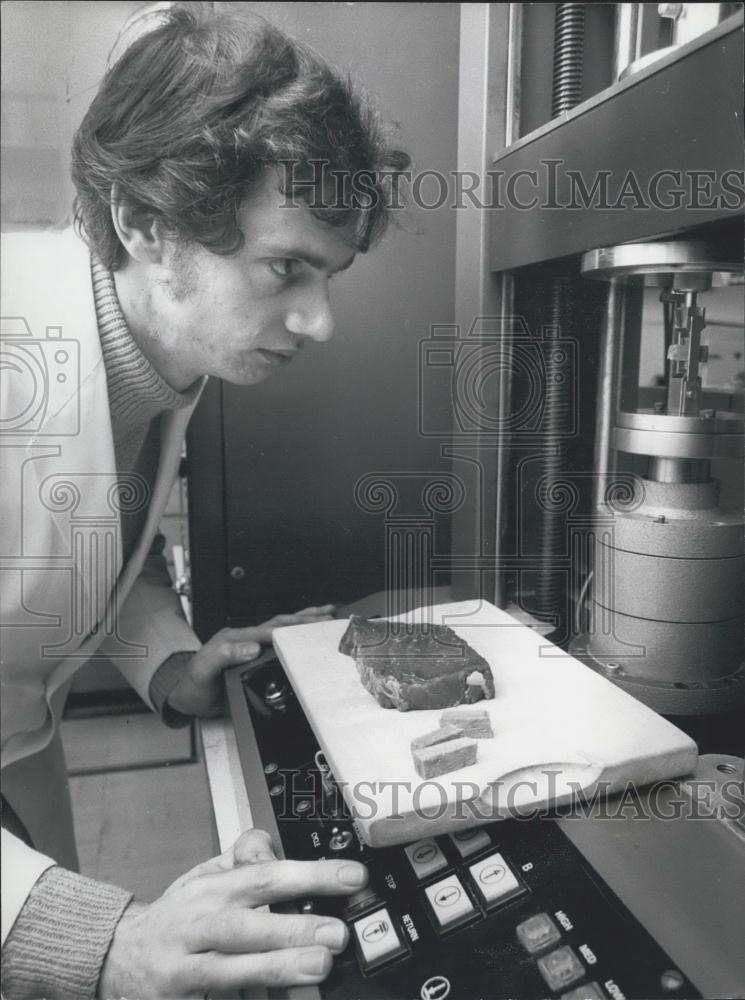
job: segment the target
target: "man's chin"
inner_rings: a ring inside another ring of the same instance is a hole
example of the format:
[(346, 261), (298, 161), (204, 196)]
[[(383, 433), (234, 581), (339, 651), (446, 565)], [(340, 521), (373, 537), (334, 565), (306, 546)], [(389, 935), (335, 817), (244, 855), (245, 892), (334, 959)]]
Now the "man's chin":
[(223, 380), (240, 387), (247, 387), (261, 383), (271, 377), (274, 373), (273, 369), (266, 368), (258, 369), (259, 368), (244, 372), (237, 372), (233, 371), (223, 376)]

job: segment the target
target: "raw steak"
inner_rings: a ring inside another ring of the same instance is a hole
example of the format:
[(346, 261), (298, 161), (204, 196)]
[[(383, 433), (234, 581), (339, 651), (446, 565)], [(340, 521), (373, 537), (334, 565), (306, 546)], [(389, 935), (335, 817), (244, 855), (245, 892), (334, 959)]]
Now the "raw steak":
[(395, 623), (352, 616), (348, 628), (340, 642), (339, 651), (354, 658), (363, 685), (384, 708), (395, 708), (400, 711), (446, 708), (494, 697), (494, 680), (488, 663), (447, 626)]

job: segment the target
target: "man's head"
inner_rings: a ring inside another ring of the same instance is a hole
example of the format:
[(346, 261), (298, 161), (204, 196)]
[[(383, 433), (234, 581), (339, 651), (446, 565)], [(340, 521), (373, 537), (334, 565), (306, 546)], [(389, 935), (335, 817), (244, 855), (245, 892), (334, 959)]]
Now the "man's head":
[[(190, 352), (199, 336), (213, 340), (202, 348), (213, 359), (221, 336), (224, 342), (256, 342), (258, 350), (291, 353), (308, 337), (328, 339), (330, 323), (325, 285), (332, 273), (347, 265), (356, 251), (366, 251), (382, 233), (389, 218), (386, 180), (409, 164), (407, 155), (390, 146), (376, 115), (363, 96), (319, 57), (263, 22), (236, 12), (194, 14), (177, 7), (125, 51), (105, 78), (75, 138), (72, 171), (77, 192), (76, 221), (98, 258), (116, 273), (122, 304), (133, 331), (157, 338), (151, 357), (167, 369), (174, 349)], [(271, 354), (245, 359), (226, 359), (198, 371), (184, 363), (182, 376), (207, 373), (243, 383), (260, 380), (277, 359)], [(212, 329), (199, 327), (208, 317), (205, 302), (211, 311)], [(232, 325), (243, 319), (243, 334)]]

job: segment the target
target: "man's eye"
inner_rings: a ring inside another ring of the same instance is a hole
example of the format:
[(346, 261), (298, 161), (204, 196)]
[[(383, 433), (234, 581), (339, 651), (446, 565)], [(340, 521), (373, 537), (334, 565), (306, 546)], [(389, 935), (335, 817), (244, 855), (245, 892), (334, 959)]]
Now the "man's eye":
[(270, 268), (278, 275), (284, 277), (290, 276), (293, 272), (296, 261), (290, 258), (277, 258), (269, 261)]

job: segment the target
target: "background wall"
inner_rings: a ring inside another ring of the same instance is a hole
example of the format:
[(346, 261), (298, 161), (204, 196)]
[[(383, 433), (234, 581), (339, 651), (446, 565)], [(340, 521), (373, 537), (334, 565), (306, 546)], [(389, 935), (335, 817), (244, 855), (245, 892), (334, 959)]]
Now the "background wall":
[(2, 4), (2, 120), (0, 132), (2, 143), (2, 214), (4, 228), (58, 225), (69, 221), (73, 190), (69, 174), (69, 152), (71, 140), (105, 71), (108, 56), (126, 20), (144, 4), (137, 2), (54, 2), (50, 0), (21, 0)]
[[(197, 622), (206, 634), (226, 620), (237, 625), (309, 603), (349, 600), (385, 587), (384, 516), (365, 513), (354, 503), (354, 483), (371, 472), (395, 473), (393, 481), (401, 485), (403, 472), (435, 473), (446, 468), (437, 439), (422, 438), (418, 431), (419, 342), (428, 337), (431, 325), (453, 322), (456, 212), (446, 206), (436, 210), (412, 210), (387, 235), (384, 242), (331, 285), (337, 333), (328, 345), (311, 345), (291, 366), (263, 384), (246, 389), (212, 385), (192, 425), (189, 446), (192, 553)], [(250, 17), (258, 13), (356, 76), (374, 96), (388, 119), (399, 123), (401, 143), (413, 155), (416, 170), (454, 171), (456, 165), (459, 33), (459, 4), (374, 3), (231, 3)], [(449, 401), (445, 390), (430, 400), (441, 423), (449, 427)], [(449, 526), (444, 516), (437, 525), (437, 549), (448, 552)], [(398, 508), (422, 517), (418, 493)]]

